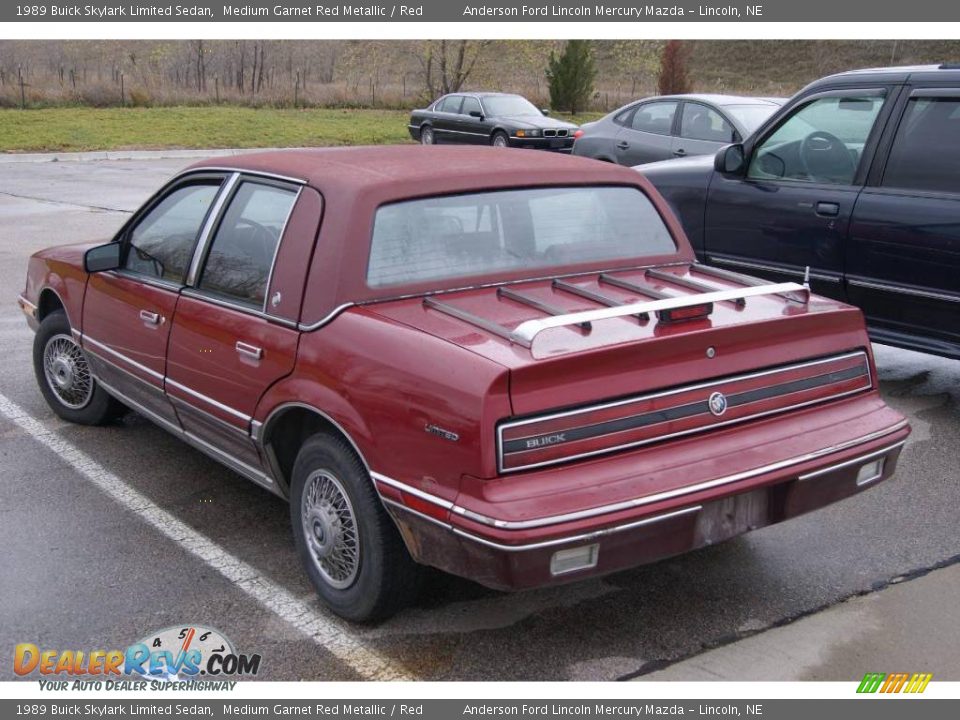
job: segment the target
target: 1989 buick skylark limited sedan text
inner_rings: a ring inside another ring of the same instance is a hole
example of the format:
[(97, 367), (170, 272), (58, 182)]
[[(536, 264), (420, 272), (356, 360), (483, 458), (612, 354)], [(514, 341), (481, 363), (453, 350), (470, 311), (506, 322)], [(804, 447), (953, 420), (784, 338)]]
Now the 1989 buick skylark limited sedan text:
[(854, 494), (891, 476), (910, 428), (881, 398), (861, 312), (792, 283), (770, 284), (698, 264), (677, 221), (649, 183), (630, 169), (574, 158), (470, 148), (412, 146), (262, 153), (195, 165), (172, 180), (130, 218), (110, 244), (54, 247), (33, 256), (20, 303), (36, 333), (34, 357), (38, 383), (51, 408), (64, 419), (90, 424), (105, 423), (130, 407), (255, 482), (289, 500), (297, 550), (321, 598), (337, 613), (359, 621), (383, 618), (412, 598), (422, 565), (434, 566), (494, 588), (519, 589), (569, 581), (646, 563), (784, 520)]

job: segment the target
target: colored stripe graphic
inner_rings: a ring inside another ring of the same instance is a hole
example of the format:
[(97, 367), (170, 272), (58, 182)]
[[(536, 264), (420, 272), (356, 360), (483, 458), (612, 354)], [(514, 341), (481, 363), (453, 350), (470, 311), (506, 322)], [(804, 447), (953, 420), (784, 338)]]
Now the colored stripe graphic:
[(893, 673), (889, 674), (881, 673), (866, 673), (856, 691), (858, 693), (884, 693), (888, 694), (897, 693), (923, 693), (933, 676), (932, 673)]

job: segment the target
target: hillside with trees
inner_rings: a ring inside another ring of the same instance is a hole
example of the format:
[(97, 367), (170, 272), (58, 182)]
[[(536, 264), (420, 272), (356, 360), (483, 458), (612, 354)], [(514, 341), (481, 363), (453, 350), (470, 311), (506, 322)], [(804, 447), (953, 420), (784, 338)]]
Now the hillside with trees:
[[(411, 108), (443, 93), (463, 89), (488, 89), (523, 93), (540, 106), (550, 103), (549, 59), (562, 57), (567, 45), (565, 41), (463, 40), (395, 41), (184, 40), (180, 41), (0, 41), (0, 107), (95, 106), (166, 106), (232, 104), (254, 107)], [(812, 80), (831, 72), (860, 67), (960, 61), (960, 41), (691, 41), (677, 44), (665, 54), (664, 41), (616, 40), (587, 42), (594, 76), (589, 92), (579, 91), (577, 104), (586, 101), (585, 111), (608, 111), (636, 97), (657, 93), (663, 56), (682, 61), (682, 76), (692, 91), (788, 96)]]

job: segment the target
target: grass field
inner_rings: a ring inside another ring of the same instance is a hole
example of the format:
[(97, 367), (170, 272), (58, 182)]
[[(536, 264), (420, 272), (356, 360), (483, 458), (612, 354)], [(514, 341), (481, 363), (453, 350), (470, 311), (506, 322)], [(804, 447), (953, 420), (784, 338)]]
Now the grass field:
[[(54, 108), (38, 110), (0, 110), (0, 152), (80, 151), (135, 149), (285, 147), (377, 144), (410, 142), (407, 128), (408, 114), (400, 111), (357, 109), (261, 109), (222, 106), (216, 107), (110, 108)], [(583, 122), (598, 116), (579, 118)]]

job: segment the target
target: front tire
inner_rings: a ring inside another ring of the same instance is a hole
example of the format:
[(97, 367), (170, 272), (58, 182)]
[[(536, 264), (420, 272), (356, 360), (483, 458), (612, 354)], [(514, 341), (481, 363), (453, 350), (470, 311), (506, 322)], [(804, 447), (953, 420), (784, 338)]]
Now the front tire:
[(436, 143), (434, 132), (431, 126), (427, 125), (421, 126), (420, 137), (420, 143), (423, 145), (432, 145)]
[(493, 147), (504, 148), (509, 147), (509, 139), (506, 133), (502, 131), (495, 131), (491, 138), (491, 144)]
[(357, 456), (344, 440), (334, 435), (318, 434), (307, 440), (299, 452), (294, 465), (290, 496), (290, 511), (296, 549), (311, 581), (323, 602), (337, 615), (358, 622), (374, 622), (391, 616), (415, 598), (422, 574), (421, 567), (412, 560), (398, 532), (379, 499), (367, 471)]
[(59, 417), (70, 422), (86, 425), (102, 425), (121, 416), (126, 412), (126, 408), (103, 389), (94, 378), (86, 355), (81, 347), (74, 341), (68, 319), (63, 310), (57, 310), (43, 319), (34, 338), (33, 353), (34, 370), (39, 387), (48, 405)]

